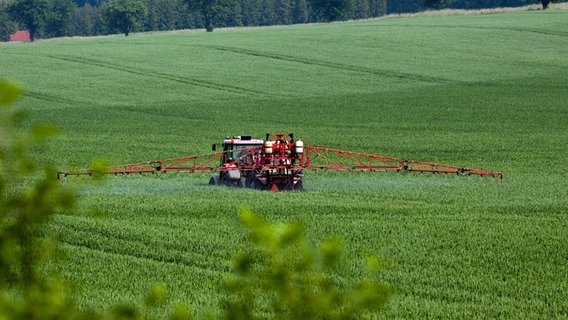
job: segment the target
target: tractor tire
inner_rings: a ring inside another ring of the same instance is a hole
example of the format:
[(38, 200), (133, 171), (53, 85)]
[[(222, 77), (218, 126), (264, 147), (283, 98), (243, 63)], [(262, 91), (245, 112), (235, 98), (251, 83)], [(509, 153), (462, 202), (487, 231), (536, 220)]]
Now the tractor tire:
[(261, 182), (256, 178), (255, 178), (250, 185), (250, 188), (257, 190), (264, 190), (265, 188)]
[(224, 186), (232, 187), (239, 186), (240, 179), (232, 179), (227, 172), (228, 171), (221, 171), (219, 175), (219, 185), (226, 185)]
[(209, 185), (220, 185), (220, 178), (219, 174), (213, 174), (210, 179), (209, 181)]
[(254, 189), (258, 190), (261, 189), (262, 185), (256, 176), (255, 172), (254, 171), (250, 171), (247, 176), (246, 179), (246, 185), (245, 185), (247, 188)]
[(255, 178), (256, 180), (256, 176), (254, 172), (255, 171), (251, 171), (247, 174), (246, 179), (246, 187), (248, 188), (252, 188), (252, 184), (254, 180)]

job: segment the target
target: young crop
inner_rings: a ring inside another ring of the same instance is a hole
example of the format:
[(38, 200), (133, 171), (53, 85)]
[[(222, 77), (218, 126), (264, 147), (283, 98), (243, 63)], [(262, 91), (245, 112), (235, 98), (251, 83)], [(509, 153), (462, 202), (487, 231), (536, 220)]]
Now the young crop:
[[(19, 95), (19, 88), (0, 80), (0, 112), (7, 121), (1, 126), (0, 157), (0, 265), (0, 316), (8, 318), (50, 318), (54, 319), (99, 318), (104, 314), (100, 311), (90, 312), (77, 307), (76, 302), (69, 298), (66, 286), (52, 275), (45, 272), (47, 261), (53, 263), (55, 244), (41, 239), (45, 225), (58, 209), (71, 209), (75, 202), (75, 194), (57, 183), (52, 170), (46, 168), (46, 175), (36, 177), (37, 163), (26, 154), (25, 150), (30, 147), (31, 141), (40, 141), (54, 132), (47, 126), (34, 127), (29, 141), (25, 135), (14, 141), (13, 122), (17, 117), (9, 107)], [(293, 224), (272, 226), (250, 211), (243, 211), (241, 215), (244, 224), (250, 229), (252, 242), (261, 246), (261, 251), (252, 250), (234, 257), (234, 275), (227, 278), (225, 285), (230, 295), (225, 305), (220, 306), (216, 316), (228, 319), (250, 319), (267, 314), (278, 318), (303, 319), (307, 318), (351, 319), (365, 311), (383, 308), (392, 293), (391, 288), (371, 279), (364, 279), (350, 289), (345, 289), (332, 278), (338, 277), (331, 272), (339, 261), (341, 250), (340, 244), (335, 238), (322, 243), (319, 254), (315, 255), (304, 240), (301, 228)], [(170, 264), (194, 265), (193, 259), (175, 248), (186, 245), (170, 234), (164, 242), (164, 232), (152, 236), (157, 229), (135, 228), (107, 219), (103, 225), (99, 222), (68, 217), (75, 222), (69, 232), (62, 232), (69, 218), (54, 226), (64, 236), (64, 244), (77, 248), (123, 255), (122, 263), (101, 267), (106, 272), (119, 272), (132, 278), (132, 262), (139, 258)], [(140, 305), (122, 301), (124, 296), (105, 305), (105, 310), (112, 319), (136, 319), (145, 318), (167, 303), (167, 288), (163, 285), (154, 285)], [(261, 301), (278, 292), (278, 298), (272, 304), (255, 306), (255, 298), (247, 293), (261, 290)], [(190, 319), (194, 317), (179, 303), (171, 314), (173, 318)], [(32, 175), (31, 185), (19, 185), (19, 178)], [(219, 261), (212, 265), (202, 265), (212, 271), (224, 263)], [(370, 257), (372, 271), (378, 271), (378, 261)], [(162, 239), (160, 243), (147, 243), (147, 238)], [(227, 272), (218, 269), (217, 278)], [(207, 248), (209, 255), (214, 251)]]
[[(398, 291), (383, 311), (386, 318), (561, 318), (568, 314), (568, 284), (567, 209), (566, 138), (568, 83), (566, 50), (568, 38), (558, 26), (565, 25), (566, 12), (539, 10), (480, 15), (399, 17), (390, 19), (266, 28), (220, 30), (212, 34), (189, 32), (138, 34), (134, 37), (69, 39), (5, 45), (0, 50), (0, 73), (26, 86), (20, 101), (30, 110), (29, 119), (18, 123), (17, 133), (34, 126), (30, 123), (54, 123), (61, 129), (58, 138), (42, 142), (41, 148), (29, 150), (32, 159), (62, 170), (88, 168), (95, 157), (114, 165), (206, 153), (226, 135), (250, 134), (259, 138), (268, 132), (293, 132), (311, 145), (505, 172), (502, 184), (488, 177), (370, 172), (305, 172), (303, 193), (275, 193), (207, 186), (210, 174), (183, 174), (110, 176), (98, 187), (87, 177), (65, 179), (59, 187), (76, 187), (80, 196), (75, 211), (57, 209), (40, 234), (42, 238), (58, 237), (68, 258), (47, 264), (46, 268), (78, 284), (72, 298), (84, 309), (102, 310), (114, 303), (142, 305), (147, 290), (157, 283), (166, 285), (169, 300), (151, 313), (165, 315), (179, 304), (197, 314), (201, 306), (217, 307), (227, 296), (217, 290), (232, 267), (230, 262), (235, 252), (248, 252), (247, 233), (236, 214), (242, 205), (269, 221), (303, 224), (306, 243), (322, 243), (332, 234), (341, 238), (345, 287), (365, 275), (360, 261), (372, 253), (396, 262), (381, 272), (381, 279)], [(23, 188), (34, 179), (19, 180)]]
[[(392, 288), (379, 282), (374, 276), (360, 279), (354, 284), (345, 283), (345, 278), (337, 271), (342, 258), (342, 245), (339, 238), (330, 238), (322, 242), (317, 249), (310, 246), (303, 237), (303, 227), (297, 224), (269, 224), (266, 220), (247, 209), (243, 209), (240, 214), (242, 220), (249, 230), (249, 240), (257, 246), (234, 257), (232, 261), (233, 274), (224, 282), (229, 294), (227, 302), (226, 318), (235, 319), (255, 319), (269, 317), (279, 319), (352, 319), (365, 312), (380, 310), (388, 301), (393, 292)], [(369, 270), (373, 273), (378, 271), (380, 263), (376, 257), (367, 257)]]
[(75, 200), (74, 194), (53, 182), (53, 168), (39, 166), (27, 152), (32, 146), (42, 142), (45, 138), (53, 134), (54, 129), (44, 126), (36, 126), (29, 135), (18, 134), (14, 127), (22, 120), (23, 114), (13, 109), (12, 104), (20, 95), (20, 88), (0, 79), (0, 116), (3, 120), (0, 124), (0, 318), (42, 318), (65, 319), (75, 314), (74, 305), (64, 296), (62, 284), (55, 277), (47, 279), (43, 276), (40, 266), (52, 257), (54, 248), (51, 242), (44, 239), (38, 240), (35, 235), (39, 227), (46, 222), (55, 211), (71, 207)]

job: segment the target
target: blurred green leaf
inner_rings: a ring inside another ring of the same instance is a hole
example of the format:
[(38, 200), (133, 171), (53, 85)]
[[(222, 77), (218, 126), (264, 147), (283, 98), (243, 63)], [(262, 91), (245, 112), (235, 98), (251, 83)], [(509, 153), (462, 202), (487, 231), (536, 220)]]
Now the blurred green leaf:
[(109, 165), (107, 161), (100, 159), (95, 159), (91, 162), (90, 169), (93, 173), (93, 178), (98, 180), (103, 179), (106, 175)]
[(8, 106), (10, 105), (20, 96), (21, 92), (19, 87), (11, 83), (7, 82), (3, 80), (0, 80), (0, 105)]
[[(270, 223), (264, 218), (257, 215), (248, 208), (243, 208), (240, 213), (243, 224), (248, 228), (250, 244), (245, 252), (240, 253), (233, 258), (233, 274), (225, 279), (225, 288), (229, 294), (226, 302), (225, 319), (253, 319), (264, 318), (287, 319), (354, 319), (371, 310), (381, 310), (393, 293), (390, 287), (381, 283), (374, 274), (353, 283), (343, 283), (345, 278), (337, 273), (340, 269), (335, 268), (342, 260), (343, 248), (340, 237), (331, 237), (319, 245), (319, 250), (315, 250), (306, 240), (301, 225), (292, 223)], [(373, 271), (378, 271), (380, 264), (378, 260), (368, 259), (367, 263), (371, 265)]]
[(141, 318), (140, 312), (136, 306), (128, 304), (117, 304), (112, 306), (110, 311), (114, 319), (128, 320), (139, 319)]
[(341, 256), (342, 250), (341, 239), (337, 237), (332, 237), (323, 242), (320, 246), (320, 251), (322, 256), (322, 260), (324, 267), (328, 268), (332, 268), (334, 266), (338, 263)]
[(168, 294), (167, 289), (163, 284), (158, 284), (160, 285), (154, 285), (147, 296), (145, 302), (146, 306), (153, 307), (162, 305), (166, 303)]
[(187, 309), (186, 305), (179, 303), (181, 304), (176, 305), (169, 319), (172, 320), (190, 320), (195, 319)]
[(59, 133), (59, 129), (56, 126), (43, 124), (39, 124), (39, 125), (34, 126), (32, 130), (32, 136), (34, 140), (39, 141), (55, 136)]

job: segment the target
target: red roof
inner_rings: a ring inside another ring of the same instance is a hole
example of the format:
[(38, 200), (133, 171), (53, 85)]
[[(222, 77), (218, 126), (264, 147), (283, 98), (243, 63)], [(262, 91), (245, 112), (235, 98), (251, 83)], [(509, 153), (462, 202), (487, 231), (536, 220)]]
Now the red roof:
[(30, 35), (28, 31), (24, 30), (20, 30), (15, 33), (10, 35), (10, 41), (30, 41)]

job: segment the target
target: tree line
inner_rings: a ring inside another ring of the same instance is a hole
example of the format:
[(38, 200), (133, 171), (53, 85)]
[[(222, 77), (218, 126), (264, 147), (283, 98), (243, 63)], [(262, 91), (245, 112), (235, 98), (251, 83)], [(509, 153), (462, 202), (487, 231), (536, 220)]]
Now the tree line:
[(119, 33), (127, 35), (133, 31), (159, 31), (206, 28), (210, 32), (216, 27), (260, 26), (298, 24), (344, 20), (373, 18), (392, 13), (417, 12), (428, 9), (454, 8), (469, 9), (522, 6), (539, 2), (546, 8), (551, 0), (0, 0), (0, 41), (7, 41), (10, 34), (17, 30), (24, 29), (29, 31), (31, 39), (73, 36), (92, 36)]
[(216, 27), (260, 26), (370, 18), (386, 15), (386, 0), (114, 0), (110, 1), (98, 0), (15, 0), (0, 3), (0, 40), (6, 41), (10, 33), (20, 29), (28, 30), (32, 38), (46, 38), (70, 36), (92, 36), (119, 33), (127, 34), (132, 31), (158, 31), (205, 28), (210, 32)]
[(388, 2), (387, 14), (400, 13), (409, 13), (427, 10), (448, 9), (463, 9), (467, 10), (488, 8), (511, 7), (518, 7), (540, 3), (545, 10), (551, 2), (565, 2), (565, 0), (551, 1), (553, 0), (392, 0)]

